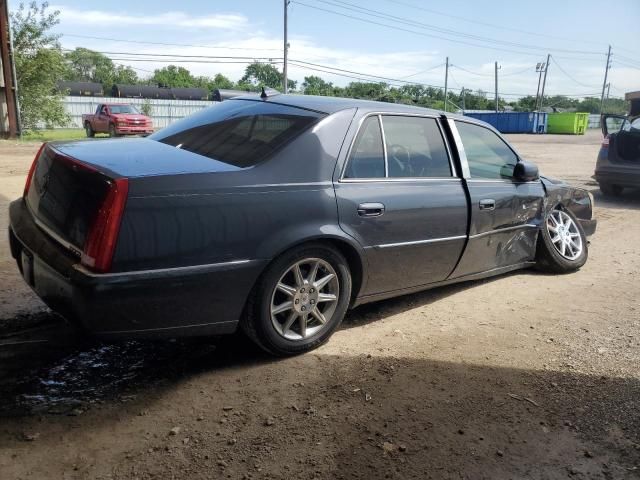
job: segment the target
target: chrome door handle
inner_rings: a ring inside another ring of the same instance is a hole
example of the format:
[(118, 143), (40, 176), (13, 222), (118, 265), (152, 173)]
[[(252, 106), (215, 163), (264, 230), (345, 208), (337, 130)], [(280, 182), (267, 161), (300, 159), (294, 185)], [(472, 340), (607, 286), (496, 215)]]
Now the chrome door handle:
[(359, 216), (366, 217), (374, 217), (383, 215), (385, 208), (384, 204), (380, 203), (372, 202), (370, 203), (363, 203), (358, 205), (357, 211)]
[(479, 201), (479, 209), (482, 210), (494, 210), (495, 208), (495, 200), (493, 199), (483, 199)]

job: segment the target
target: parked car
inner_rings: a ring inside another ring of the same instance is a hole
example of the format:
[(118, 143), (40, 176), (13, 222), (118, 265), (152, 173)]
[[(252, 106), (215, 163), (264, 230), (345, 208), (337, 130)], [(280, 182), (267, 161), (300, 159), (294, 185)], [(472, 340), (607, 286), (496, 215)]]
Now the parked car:
[(628, 116), (607, 114), (601, 115), (601, 126), (604, 137), (598, 156), (594, 178), (598, 183), (603, 194), (611, 196), (620, 196), (626, 187), (640, 187), (640, 91), (627, 93), (624, 98), (632, 104)]
[(145, 136), (154, 133), (152, 119), (140, 112), (135, 106), (128, 104), (98, 104), (95, 114), (82, 114), (82, 121), (88, 138), (94, 137), (96, 133), (108, 133), (111, 137), (115, 137), (125, 135), (141, 135)]
[(348, 307), (453, 283), (484, 278), (532, 266), (557, 274), (577, 270), (588, 260), (587, 236), (595, 232), (592, 196), (586, 191), (540, 175), (536, 166), (523, 160), (494, 128), (478, 120), (412, 106), (328, 97), (262, 94), (228, 100), (175, 123), (145, 139), (66, 142), (43, 145), (29, 172), (23, 197), (10, 204), (11, 251), (26, 282), (52, 308), (96, 335), (111, 337), (229, 334), (240, 328), (267, 351), (281, 355), (301, 353), (324, 343), (340, 324)]

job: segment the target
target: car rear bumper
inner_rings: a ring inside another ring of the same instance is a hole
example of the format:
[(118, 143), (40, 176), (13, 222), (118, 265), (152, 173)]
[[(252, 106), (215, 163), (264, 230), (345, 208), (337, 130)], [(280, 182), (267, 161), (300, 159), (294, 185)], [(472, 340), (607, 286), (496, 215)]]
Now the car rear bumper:
[(640, 161), (637, 166), (621, 166), (612, 165), (596, 169), (595, 174), (593, 177), (598, 183), (602, 183), (622, 186), (627, 187), (640, 187)]
[(74, 256), (50, 238), (36, 226), (22, 199), (11, 202), (9, 231), (11, 251), (26, 282), (50, 308), (82, 326), (89, 333), (106, 337), (168, 337), (194, 335), (210, 335), (231, 333), (236, 330), (247, 296), (266, 262), (261, 260), (239, 260), (215, 264), (118, 273), (96, 274), (85, 269)]

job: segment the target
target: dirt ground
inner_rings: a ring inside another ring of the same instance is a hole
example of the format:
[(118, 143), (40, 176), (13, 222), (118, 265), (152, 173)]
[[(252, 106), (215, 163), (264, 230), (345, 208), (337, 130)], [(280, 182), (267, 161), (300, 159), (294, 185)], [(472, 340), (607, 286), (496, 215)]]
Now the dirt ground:
[[(588, 188), (595, 194), (598, 231), (591, 239), (589, 263), (576, 274), (553, 276), (525, 271), (493, 279), (452, 286), (361, 307), (349, 313), (343, 325), (327, 345), (311, 353), (290, 359), (273, 359), (259, 352), (242, 337), (185, 341), (106, 344), (80, 339), (48, 312), (23, 283), (9, 254), (6, 235), (0, 236), (0, 479), (211, 479), (215, 478), (276, 479), (388, 478), (443, 479), (640, 479), (640, 192), (629, 192), (615, 201), (603, 199), (591, 178), (601, 137), (596, 131), (584, 136), (513, 136), (509, 138), (524, 157), (539, 164), (542, 172)], [(0, 143), (0, 230), (7, 227), (7, 202), (21, 194), (24, 178), (37, 146)]]

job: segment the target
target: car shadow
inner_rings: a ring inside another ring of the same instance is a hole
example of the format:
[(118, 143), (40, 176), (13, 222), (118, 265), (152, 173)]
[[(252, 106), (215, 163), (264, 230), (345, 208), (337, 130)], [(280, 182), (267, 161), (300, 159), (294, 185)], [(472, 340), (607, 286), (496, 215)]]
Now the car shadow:
[(629, 188), (624, 189), (621, 195), (617, 196), (605, 196), (600, 190), (598, 186), (587, 186), (586, 188), (594, 197), (596, 209), (621, 209), (640, 210), (640, 188), (635, 189)]
[[(5, 455), (22, 454), (21, 461), (27, 463), (23, 434), (36, 431), (41, 437), (28, 445), (28, 455), (49, 460), (39, 465), (27, 465), (36, 478), (41, 470), (56, 468), (64, 452), (83, 452), (73, 464), (79, 478), (96, 478), (90, 469), (108, 461), (114, 478), (170, 478), (175, 471), (188, 472), (173, 478), (250, 478), (518, 478), (539, 479), (578, 478), (633, 479), (640, 460), (639, 380), (524, 368), (494, 367), (403, 356), (339, 355), (316, 352), (276, 362), (238, 350), (243, 345), (231, 342), (214, 349), (177, 343), (154, 349), (141, 343), (95, 347), (58, 361), (40, 381), (43, 386), (73, 380), (76, 390), (112, 385), (119, 397), (88, 405), (76, 405), (72, 411), (32, 418), (4, 419), (0, 439)], [(157, 382), (143, 384), (131, 380), (138, 374)], [(167, 432), (177, 424), (183, 433), (172, 436)], [(137, 432), (133, 443), (125, 436), (131, 431)], [(267, 413), (273, 421), (265, 424)]]

